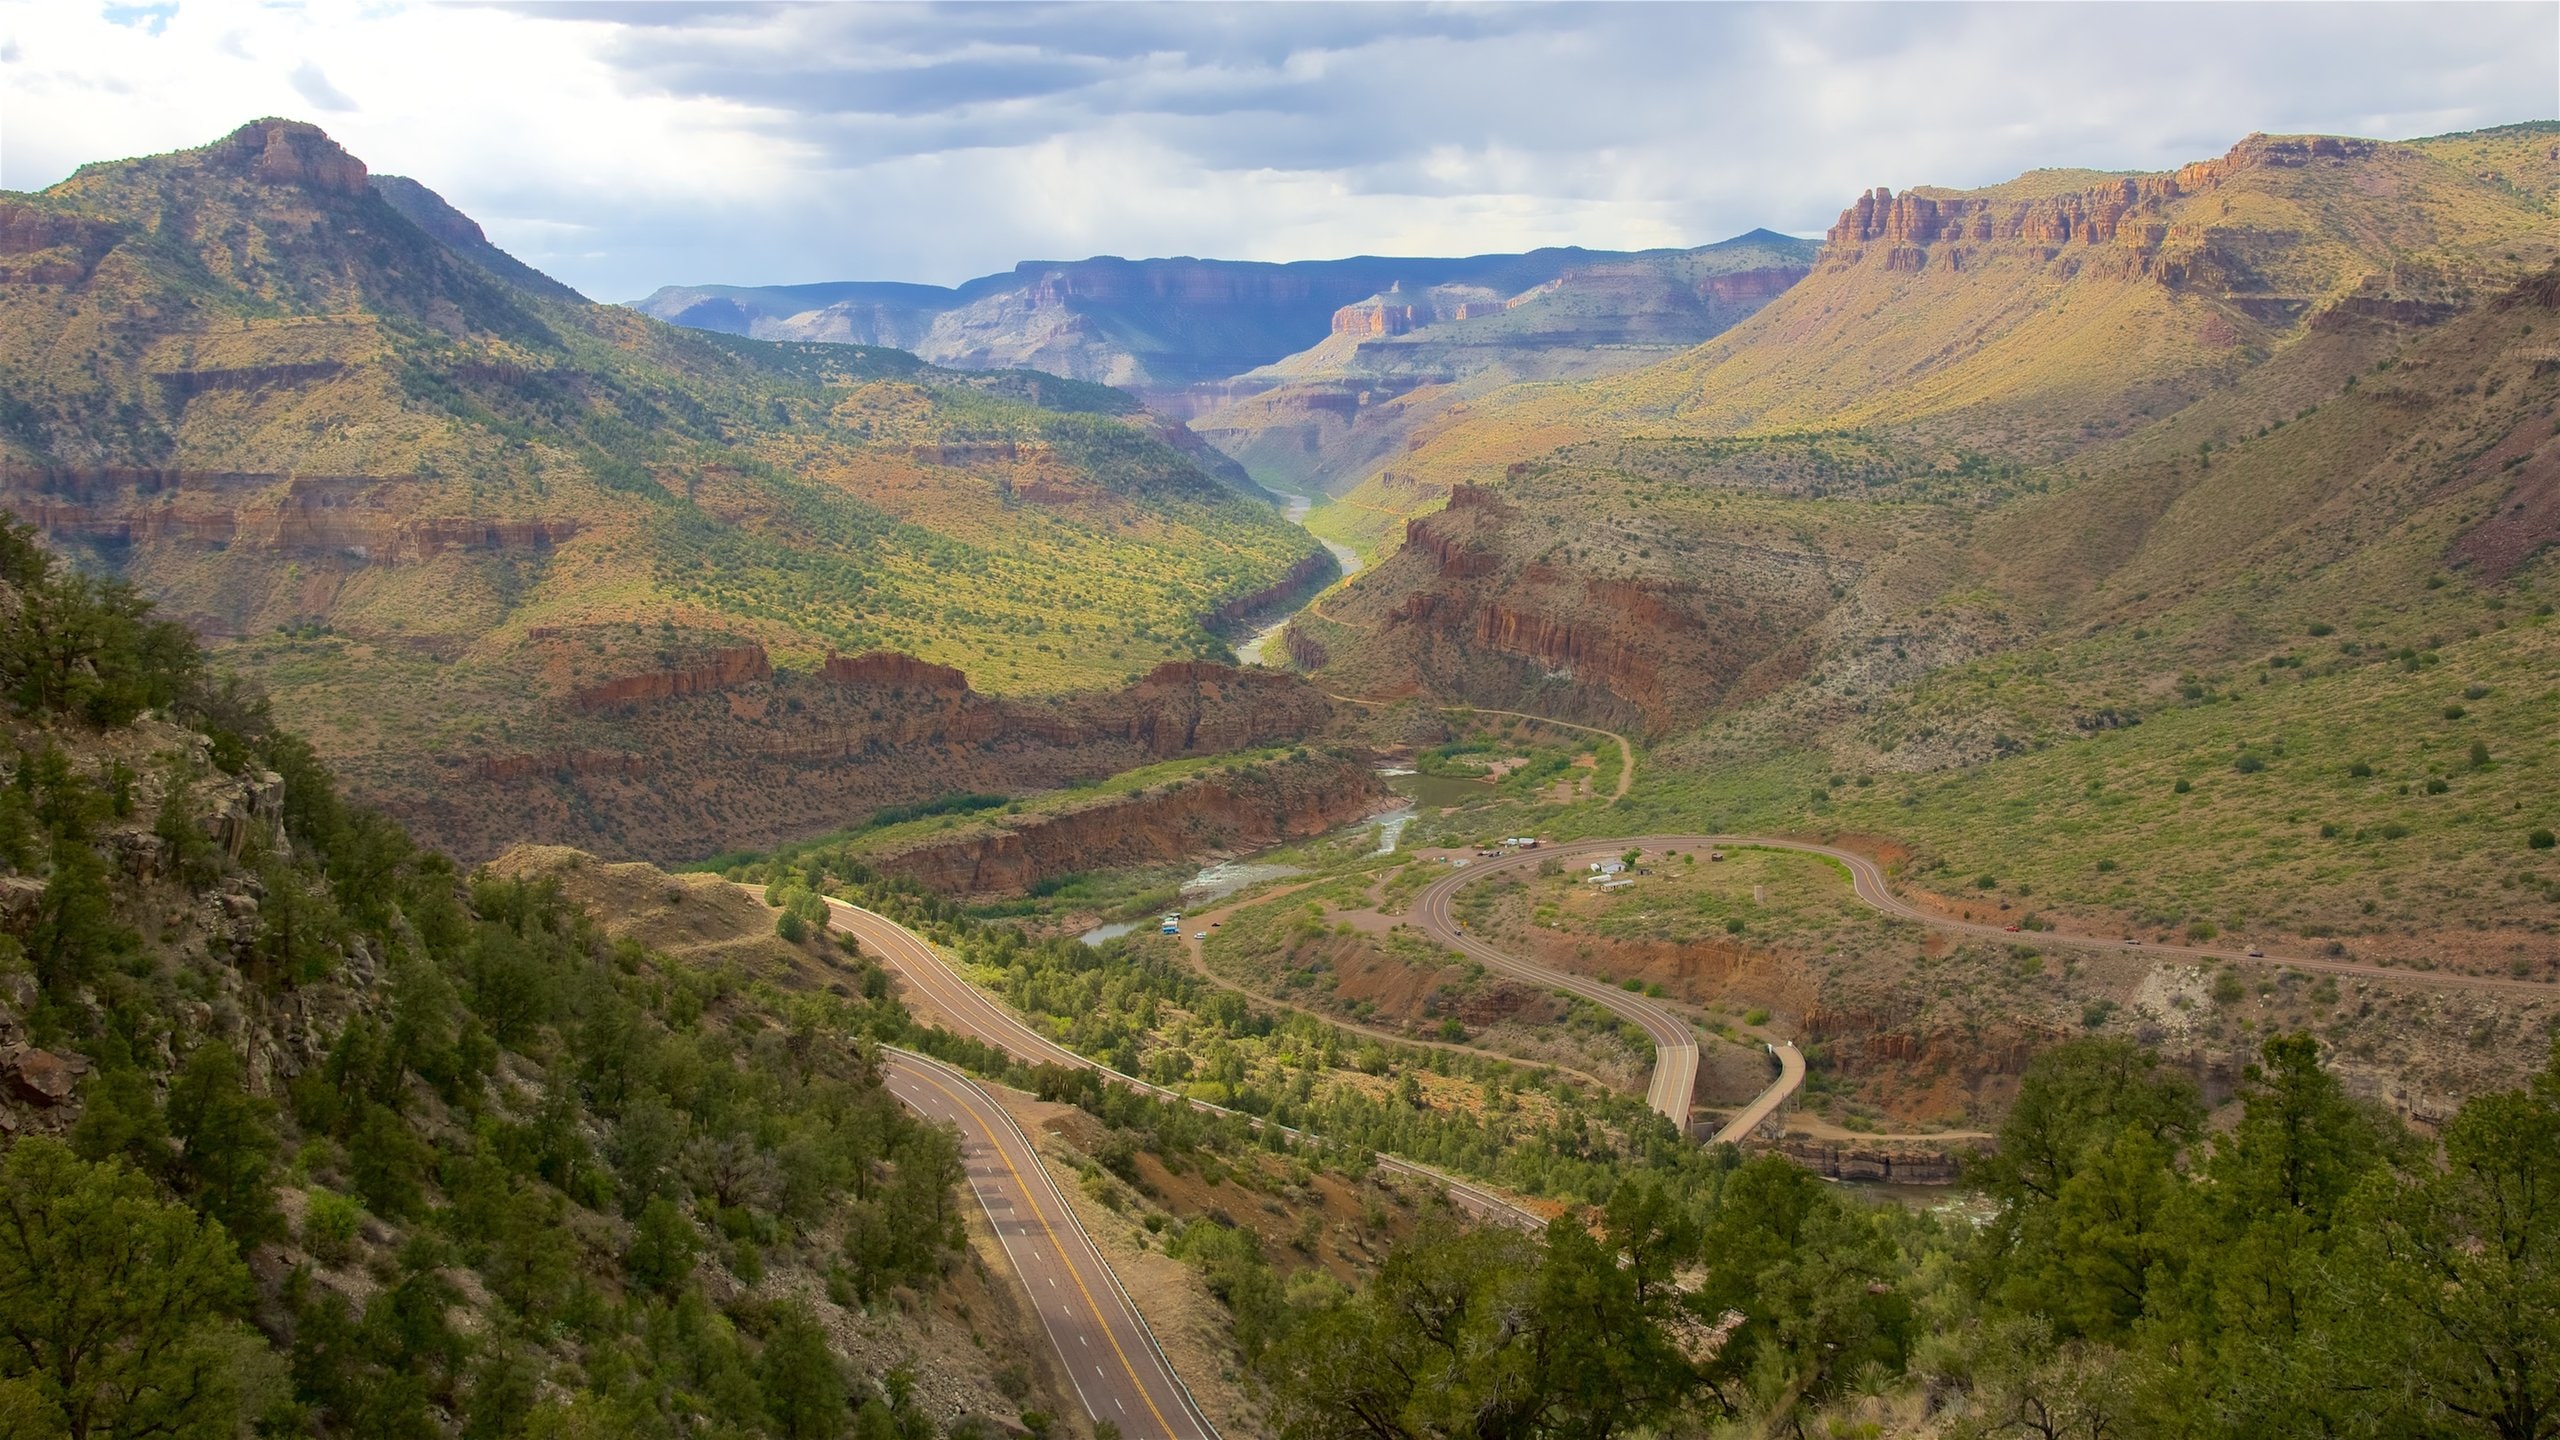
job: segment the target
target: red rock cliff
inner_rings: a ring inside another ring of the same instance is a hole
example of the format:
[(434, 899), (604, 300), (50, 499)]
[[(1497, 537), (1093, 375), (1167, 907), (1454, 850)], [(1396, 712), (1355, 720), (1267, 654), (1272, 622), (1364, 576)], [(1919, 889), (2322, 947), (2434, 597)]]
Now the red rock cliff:
[(708, 657), (690, 665), (638, 673), (574, 692), (571, 703), (582, 711), (598, 711), (616, 706), (712, 692), (770, 677), (773, 669), (760, 644), (716, 649)]
[(911, 878), (941, 894), (1019, 894), (1042, 880), (1100, 868), (1187, 860), (1315, 835), (1372, 811), (1388, 794), (1368, 765), (1348, 757), (1309, 752), (1305, 758), (1203, 774), (1159, 790), (1122, 798), (989, 834), (927, 844), (870, 861), (883, 872)]
[(220, 142), (213, 152), (215, 161), (244, 171), (267, 183), (298, 185), (309, 189), (353, 195), (366, 194), (368, 173), (364, 163), (341, 148), (319, 126), (270, 117), (244, 125)]

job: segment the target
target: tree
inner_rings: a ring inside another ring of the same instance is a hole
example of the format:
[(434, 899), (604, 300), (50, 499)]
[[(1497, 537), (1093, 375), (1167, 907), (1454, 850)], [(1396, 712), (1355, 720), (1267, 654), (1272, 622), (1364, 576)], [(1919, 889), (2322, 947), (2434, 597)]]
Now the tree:
[(1747, 1382), (1768, 1408), (1781, 1411), (1832, 1397), (1846, 1380), (1872, 1364), (1898, 1367), (1911, 1331), (1911, 1306), (1898, 1287), (1893, 1254), (1880, 1233), (1827, 1190), (1818, 1178), (1781, 1157), (1769, 1154), (1746, 1163), (1729, 1176), (1699, 1247), (1709, 1276), (1693, 1302), (1703, 1320), (1739, 1316), (1741, 1324), (1705, 1367), (1708, 1382), (1721, 1388)]
[(805, 1304), (794, 1302), (783, 1306), (771, 1331), (766, 1337), (757, 1367), (759, 1383), (775, 1433), (785, 1440), (831, 1440), (845, 1431), (850, 1418), (845, 1380), (821, 1326)]
[(2414, 1381), (2417, 1405), (2447, 1433), (2538, 1440), (2560, 1435), (2560, 1046), (2550, 1066), (2524, 1090), (2479, 1096), (2465, 1104), (2444, 1132), (2442, 1168), (2421, 1161), (2383, 1177), (2360, 1193), (2346, 1230), (2357, 1238), (2341, 1271), (2349, 1293), (2342, 1309), (2357, 1322), (2349, 1343), (2387, 1377), (2403, 1374)]
[(259, 1340), (238, 1321), (251, 1299), (248, 1276), (223, 1229), (156, 1195), (149, 1181), (120, 1162), (88, 1163), (54, 1140), (38, 1137), (19, 1141), (0, 1168), (0, 1378), (10, 1382), (16, 1407), (44, 1417), (44, 1425), (70, 1437), (151, 1435), (229, 1437), (262, 1399), (273, 1367)]
[(2170, 1257), (2183, 1185), (2172, 1164), (2201, 1128), (2204, 1110), (2190, 1082), (2158, 1072), (2156, 1056), (2125, 1041), (2092, 1037), (2060, 1044), (2032, 1062), (1994, 1153), (1973, 1165), (1971, 1176), (2000, 1207), (1975, 1255), (1977, 1285), (2018, 1312), (2049, 1317), (2064, 1335), (2113, 1334), (2143, 1313), (2156, 1262)]
[(268, 1105), (248, 1094), (241, 1084), (241, 1065), (228, 1047), (217, 1040), (198, 1047), (171, 1085), (167, 1108), (169, 1132), (180, 1145), (173, 1166), (176, 1185), (206, 1214), (221, 1223), (241, 1247), (253, 1247), (281, 1232), (281, 1218), (275, 1202), (272, 1169), (279, 1142), (267, 1122)]
[(645, 1289), (663, 1293), (679, 1287), (691, 1273), (698, 1259), (699, 1239), (693, 1224), (672, 1200), (662, 1197), (648, 1201), (635, 1224), (632, 1243), (625, 1257), (626, 1268), (633, 1281)]

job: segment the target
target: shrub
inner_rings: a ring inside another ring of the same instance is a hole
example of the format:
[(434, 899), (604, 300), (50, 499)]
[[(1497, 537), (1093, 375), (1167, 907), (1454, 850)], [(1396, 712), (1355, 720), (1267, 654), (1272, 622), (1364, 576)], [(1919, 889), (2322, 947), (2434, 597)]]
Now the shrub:
[(304, 1246), (314, 1257), (331, 1266), (343, 1265), (352, 1253), (353, 1242), (360, 1225), (362, 1209), (353, 1198), (327, 1189), (315, 1188), (310, 1191), (302, 1226)]
[(2315, 621), (2306, 627), (2306, 633), (2314, 638), (2324, 637), (2334, 633), (2334, 626), (2326, 622)]
[(2442, 711), (2445, 720), (2461, 720), (2467, 713), (2465, 707), (2459, 704), (2448, 704)]
[(2243, 752), (2235, 759), (2234, 768), (2242, 774), (2254, 774), (2262, 771), (2267, 767), (2264, 758), (2252, 752)]
[(2393, 840), (2404, 838), (2411, 833), (2409, 827), (2403, 823), (2394, 821), (2386, 823), (2379, 827), (2378, 832), (2382, 839)]
[(2353, 778), (2370, 778), (2374, 773), (2371, 765), (2363, 761), (2358, 761), (2351, 764), (2348, 768), (2349, 775)]
[(2484, 740), (2474, 740), (2469, 749), (2469, 763), (2474, 768), (2484, 768), (2491, 763), (2491, 754)]
[(2491, 688), (2484, 684), (2474, 683), (2467, 686), (2463, 692), (2464, 699), (2476, 701), (2488, 697)]
[(1989, 874), (1984, 874), (1977, 877), (1975, 883), (1976, 888), (1987, 891), (1996, 888), (1998, 884), (1997, 877)]
[(2556, 842), (2554, 832), (2548, 828), (2537, 828), (2528, 833), (2527, 842), (2531, 849), (2546, 850), (2554, 848)]
[(1753, 1026), (1765, 1025), (1771, 1019), (1771, 1012), (1764, 1008), (1755, 1008), (1746, 1013), (1744, 1018), (1745, 1024)]
[(2187, 925), (2184, 936), (2190, 943), (2201, 943), (2215, 938), (2219, 933), (2218, 927), (2212, 922), (2200, 920)]
[(2095, 862), (2095, 869), (2100, 873), (2109, 873), (2114, 871), (2118, 866), (2112, 858), (2101, 858)]
[(2244, 983), (2236, 973), (2225, 969), (2214, 981), (2211, 992), (2213, 1000), (2219, 1005), (2227, 1006), (2238, 1003), (2246, 993)]
[(2173, 784), (2173, 793), (2180, 794), (2186, 794), (2191, 792), (2192, 788), (2190, 781), (2184, 778), (2180, 778)]
[(1725, 928), (1728, 933), (1738, 935), (1743, 933), (1746, 927), (1744, 919), (1738, 917), (1727, 918)]

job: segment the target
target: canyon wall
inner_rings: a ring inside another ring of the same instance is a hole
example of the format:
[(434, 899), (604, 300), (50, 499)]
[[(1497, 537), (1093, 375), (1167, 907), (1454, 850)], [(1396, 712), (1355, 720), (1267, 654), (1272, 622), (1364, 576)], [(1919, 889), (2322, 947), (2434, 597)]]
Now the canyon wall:
[[(1336, 662), (1335, 685), (1371, 694), (1399, 693), (1417, 682), (1432, 692), (1579, 721), (1652, 732), (1667, 730), (1745, 684), (1771, 684), (1797, 630), (1824, 610), (1829, 598), (1823, 566), (1797, 554), (1728, 538), (1674, 569), (1668, 558), (1609, 572), (1565, 558), (1552, 542), (1559, 537), (1487, 488), (1460, 484), (1444, 509), (1408, 521), (1405, 545), (1362, 583), (1327, 601), (1327, 615), (1345, 622), (1343, 630), (1306, 622), (1291, 628), (1292, 656)], [(1346, 633), (1357, 649), (1328, 644)], [(1645, 542), (1630, 539), (1626, 560)]]
[(508, 749), (437, 755), (426, 765), (374, 773), (351, 761), (345, 775), (357, 795), (396, 814), (421, 838), (466, 860), (483, 859), (512, 842), (572, 844), (606, 856), (678, 863), (730, 849), (755, 849), (861, 824), (877, 809), (959, 791), (1025, 793), (1077, 785), (1155, 762), (1288, 743), (1323, 731), (1333, 711), (1325, 695), (1292, 675), (1199, 662), (1168, 662), (1121, 691), (1003, 699), (976, 694), (960, 671), (891, 653), (830, 657), (815, 670), (774, 669), (761, 648), (737, 645), (587, 686), (553, 708), (541, 725), (518, 728)]
[(1309, 751), (1258, 765), (1212, 770), (1131, 795), (1111, 798), (1065, 813), (1034, 818), (990, 832), (933, 840), (867, 859), (884, 873), (911, 878), (940, 894), (1017, 895), (1045, 880), (1106, 868), (1185, 861), (1206, 855), (1236, 853), (1320, 833), (1376, 810), (1392, 797), (1368, 764), (1351, 756)]
[[(580, 520), (563, 514), (503, 518), (415, 513), (436, 487), (419, 476), (286, 474), (121, 466), (35, 467), (0, 462), (0, 504), (48, 535), (122, 547), (161, 539), (290, 555), (325, 555), (381, 565), (417, 564), (452, 550), (544, 554), (579, 533)], [(315, 366), (280, 366), (248, 371), (185, 371), (159, 377), (174, 394), (300, 383)]]

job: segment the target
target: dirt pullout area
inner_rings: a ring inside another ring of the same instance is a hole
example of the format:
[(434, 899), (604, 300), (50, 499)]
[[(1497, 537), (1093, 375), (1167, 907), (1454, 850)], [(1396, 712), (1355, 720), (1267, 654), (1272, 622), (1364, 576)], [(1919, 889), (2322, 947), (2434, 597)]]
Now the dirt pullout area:
[(774, 933), (774, 912), (729, 882), (709, 874), (670, 874), (643, 862), (607, 862), (570, 847), (526, 845), (513, 848), (487, 865), (489, 873), (508, 879), (556, 881), (567, 898), (596, 916), (610, 938), (627, 938), (697, 965), (737, 964), (751, 974), (778, 977), (801, 973), (808, 954)]
[(1231, 854), (1316, 835), (1370, 813), (1391, 797), (1372, 770), (1355, 757), (1311, 750), (1256, 765), (1207, 771), (1130, 795), (1105, 798), (1067, 812), (1013, 820), (998, 828), (921, 839), (911, 847), (867, 855), (867, 861), (890, 875), (909, 877), (940, 894), (982, 896), (1021, 894), (1041, 882), (1070, 874)]

